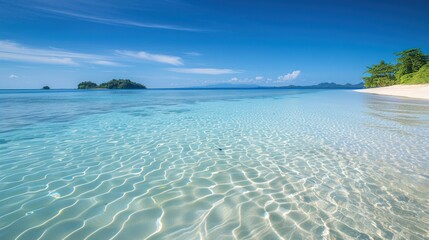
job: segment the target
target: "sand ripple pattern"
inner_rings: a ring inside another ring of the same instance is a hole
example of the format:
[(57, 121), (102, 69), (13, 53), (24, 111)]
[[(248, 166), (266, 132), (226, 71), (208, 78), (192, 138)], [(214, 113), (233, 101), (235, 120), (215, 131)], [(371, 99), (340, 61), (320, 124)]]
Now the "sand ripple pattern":
[(216, 96), (203, 101), (156, 104), (133, 105), (72, 118), (68, 121), (43, 121), (0, 133), (0, 181), (0, 239), (429, 239), (429, 105), (425, 102), (363, 95), (344, 91), (304, 94), (277, 94), (274, 98), (269, 91), (266, 96), (231, 98)]

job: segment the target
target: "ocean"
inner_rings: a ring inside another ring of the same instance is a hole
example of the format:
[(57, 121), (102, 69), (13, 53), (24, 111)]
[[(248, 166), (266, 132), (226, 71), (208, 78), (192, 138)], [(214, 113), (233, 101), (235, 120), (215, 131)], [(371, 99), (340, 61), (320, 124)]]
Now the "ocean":
[(429, 239), (429, 101), (364, 94), (346, 90), (232, 89), (225, 90), (0, 90), (0, 239)]

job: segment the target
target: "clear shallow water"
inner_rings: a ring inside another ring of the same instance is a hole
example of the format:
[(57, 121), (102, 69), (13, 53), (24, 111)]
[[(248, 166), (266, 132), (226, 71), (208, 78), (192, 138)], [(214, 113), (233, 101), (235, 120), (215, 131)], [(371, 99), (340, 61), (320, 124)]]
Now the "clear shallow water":
[(345, 91), (285, 90), (162, 90), (128, 91), (21, 91), (1, 90), (0, 95), (0, 239), (280, 239), (429, 239), (429, 102), (369, 95)]

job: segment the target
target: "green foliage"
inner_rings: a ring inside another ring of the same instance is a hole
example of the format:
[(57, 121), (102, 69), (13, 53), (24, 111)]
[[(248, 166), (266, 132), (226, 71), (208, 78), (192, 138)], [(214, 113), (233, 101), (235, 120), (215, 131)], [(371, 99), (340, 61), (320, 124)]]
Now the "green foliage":
[(395, 75), (396, 75), (397, 79), (399, 79), (406, 74), (410, 74), (411, 73), (416, 72), (429, 61), (429, 55), (425, 55), (422, 51), (421, 49), (415, 48), (413, 49), (409, 49), (395, 54), (397, 57), (398, 63), (397, 65), (398, 69)]
[(95, 83), (88, 81), (83, 82), (79, 83), (78, 88), (79, 89), (92, 89), (96, 88), (115, 89), (143, 89), (147, 88), (143, 85), (132, 81), (127, 79), (114, 79), (112, 80), (98, 85)]
[(370, 66), (365, 73), (371, 74), (369, 76), (362, 77), (365, 83), (365, 87), (369, 88), (374, 87), (381, 87), (399, 84), (414, 84), (429, 83), (429, 55), (425, 55), (420, 48), (415, 48), (413, 49), (409, 49), (395, 54), (397, 57), (398, 63), (395, 65), (385, 63), (383, 60), (378, 64)]
[(401, 84), (422, 84), (429, 83), (429, 63), (426, 64), (420, 68), (418, 72), (410, 73), (402, 76), (401, 79)]
[(116, 89), (142, 89), (146, 88), (144, 85), (137, 83), (127, 79), (114, 79), (108, 82), (104, 83), (103, 83), (99, 85), (99, 88)]
[(369, 88), (374, 87), (380, 87), (393, 85), (397, 83), (398, 82), (395, 76), (396, 67), (392, 64), (386, 63), (382, 60), (379, 64), (375, 64), (369, 67), (367, 67), (367, 69), (366, 73), (368, 73), (372, 75), (368, 77), (363, 77), (363, 79), (365, 83), (365, 87)]
[(401, 75), (400, 82), (402, 84), (406, 84), (412, 81), (412, 79), (415, 74), (416, 73), (408, 73), (410, 74), (406, 74), (402, 76)]
[(89, 81), (84, 81), (86, 82), (82, 82), (78, 84), (78, 89), (90, 89), (97, 88), (97, 84), (93, 82)]
[(48, 86), (43, 86), (42, 89), (45, 90), (50, 90), (50, 87)]

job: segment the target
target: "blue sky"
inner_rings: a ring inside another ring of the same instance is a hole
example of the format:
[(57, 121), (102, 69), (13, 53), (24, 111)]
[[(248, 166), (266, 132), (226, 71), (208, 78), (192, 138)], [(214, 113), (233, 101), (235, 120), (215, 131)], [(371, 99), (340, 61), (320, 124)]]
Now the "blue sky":
[(78, 0), (0, 0), (0, 88), (39, 88), (45, 84), (55, 88), (75, 88), (80, 81), (93, 81), (99, 83), (115, 78), (127, 78), (151, 87), (182, 87), (226, 83), (269, 85), (308, 85), (322, 82), (359, 83), (366, 66), (383, 59), (389, 62), (396, 61), (393, 53), (404, 49), (418, 47), (429, 53), (429, 1), (421, 0), (356, 1), (346, 0), (310, 1), (306, 0), (292, 1), (162, 0), (106, 0), (102, 1)]

